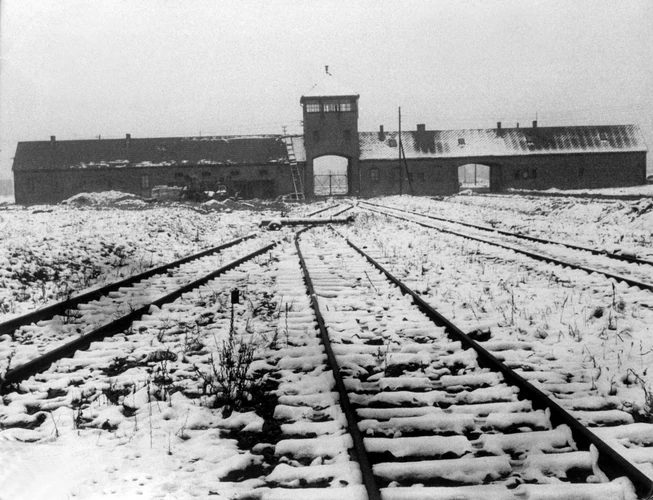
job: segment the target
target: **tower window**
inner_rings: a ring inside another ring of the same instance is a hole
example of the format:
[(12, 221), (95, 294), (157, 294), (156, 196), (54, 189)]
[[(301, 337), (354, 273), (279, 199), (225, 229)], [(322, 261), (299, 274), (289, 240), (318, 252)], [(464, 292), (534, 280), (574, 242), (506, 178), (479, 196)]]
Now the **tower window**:
[(353, 111), (351, 103), (341, 103), (340, 106), (340, 111), (344, 112), (348, 112)]
[(324, 106), (324, 112), (334, 112), (338, 111), (338, 104), (334, 103), (325, 103)]
[(309, 113), (316, 113), (320, 112), (320, 104), (318, 103), (310, 103), (306, 105), (306, 112)]

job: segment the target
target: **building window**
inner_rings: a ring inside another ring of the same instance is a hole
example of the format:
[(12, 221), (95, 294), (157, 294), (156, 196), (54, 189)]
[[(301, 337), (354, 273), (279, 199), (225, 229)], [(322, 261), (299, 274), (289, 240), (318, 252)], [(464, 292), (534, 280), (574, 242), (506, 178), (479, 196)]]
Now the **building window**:
[(177, 179), (182, 179), (184, 178), (184, 174), (180, 172), (176, 172), (174, 175), (174, 178)]
[(142, 189), (146, 189), (150, 187), (150, 183), (149, 176), (147, 175), (142, 175), (141, 178), (141, 187)]
[(525, 179), (528, 179), (529, 177), (529, 172), (526, 170), (525, 169), (522, 173), (522, 177)]
[(349, 129), (345, 129), (343, 132), (343, 136), (345, 141), (349, 142), (351, 139), (351, 130)]
[(401, 178), (401, 168), (399, 167), (394, 167), (393, 170), (393, 180), (395, 181), (399, 181)]
[(370, 178), (370, 182), (374, 183), (378, 183), (380, 180), (380, 173), (378, 168), (372, 168), (369, 170)]
[(317, 131), (313, 131), (312, 136), (313, 134), (313, 142), (317, 142), (316, 143), (320, 141), (320, 136), (319, 131), (315, 130)]
[(408, 177), (411, 182), (415, 181), (416, 182), (423, 182), (426, 180), (424, 172), (417, 172), (415, 173), (409, 173)]
[(240, 171), (238, 170), (232, 170), (229, 172), (229, 176), (232, 177), (236, 177), (240, 176)]
[(259, 176), (263, 177), (267, 177), (268, 175), (268, 170), (266, 169), (259, 169)]
[(531, 172), (531, 178), (536, 179), (537, 177), (537, 171), (536, 169), (532, 169)]
[(465, 145), (465, 139), (463, 138), (458, 138), (458, 144), (462, 146)]
[(388, 139), (387, 143), (389, 147), (397, 147), (397, 143), (396, 139), (392, 138)]
[(306, 106), (306, 112), (309, 113), (319, 113), (320, 111), (320, 104), (318, 103), (308, 103)]
[(36, 189), (35, 181), (34, 178), (28, 178), (27, 181), (27, 188), (28, 192), (34, 192)]
[(514, 174), (514, 178), (515, 180), (519, 180), (520, 178), (520, 172), (518, 169)]
[(201, 173), (202, 177), (209, 177), (213, 174), (212, 173), (208, 171), (205, 171)]
[(582, 167), (579, 167), (579, 177), (581, 177), (581, 179), (584, 175), (584, 167), (580, 166)]

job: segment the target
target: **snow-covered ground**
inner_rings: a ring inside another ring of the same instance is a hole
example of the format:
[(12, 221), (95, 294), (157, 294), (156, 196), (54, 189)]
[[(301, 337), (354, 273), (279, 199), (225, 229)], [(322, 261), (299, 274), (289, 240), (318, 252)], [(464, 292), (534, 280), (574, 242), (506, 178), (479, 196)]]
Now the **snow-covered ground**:
[[(338, 498), (361, 498), (357, 469), (347, 456), (340, 414), (327, 414), (335, 435), (321, 438), (324, 460), (289, 438), (251, 450), (274, 434), (268, 423), (293, 412), (294, 426), (276, 429), (291, 436), (308, 428), (308, 420), (331, 405), (333, 383), (325, 368), (292, 244), (286, 240), (260, 261), (266, 265), (243, 268), (143, 318), (129, 334), (112, 337), (26, 383), (20, 393), (12, 393), (0, 408), (0, 498), (162, 498), (229, 498), (270, 483), (311, 487), (326, 477), (332, 485), (348, 486)], [(610, 398), (616, 408), (643, 422), (653, 415), (653, 335), (653, 295), (592, 275), (540, 263), (479, 243), (474, 243), (359, 210), (354, 226), (340, 229), (384, 257), (386, 264), (465, 331), (490, 332), (496, 355), (522, 366), (530, 360), (510, 359), (509, 342), (527, 344), (534, 360), (545, 363), (532, 371), (574, 371), (598, 398)], [(97, 286), (251, 232), (261, 218), (278, 217), (278, 212), (206, 209), (180, 204), (158, 207), (114, 196), (61, 205), (24, 208), (10, 206), (0, 212), (0, 322), (53, 301), (72, 291)], [(575, 242), (653, 256), (653, 212), (649, 201), (590, 201), (565, 198), (489, 197), (456, 196), (444, 201), (404, 196), (382, 198), (382, 203)], [(229, 339), (228, 291), (236, 285), (244, 297), (236, 309), (236, 332), (257, 346), (252, 370), (263, 376), (274, 393), (272, 415), (264, 412), (268, 396), (261, 395), (262, 410), (224, 411), (202, 385), (216, 355), (216, 348)], [(261, 457), (286, 452), (298, 455), (289, 462), (279, 462), (263, 481), (255, 474)], [(292, 465), (313, 460), (317, 478), (294, 477)], [(10, 358), (9, 338), (0, 338), (0, 375)], [(300, 216), (325, 205), (300, 205), (290, 214)], [(556, 376), (535, 381), (552, 392)], [(244, 470), (249, 472), (238, 483), (227, 482)], [(291, 367), (302, 368), (301, 375), (290, 374)], [(242, 442), (250, 434), (255, 443)]]
[[(552, 194), (590, 195), (611, 196), (639, 196), (648, 197), (653, 196), (653, 184), (649, 184), (645, 185), (619, 188), (584, 189), (570, 190), (564, 190), (553, 188), (542, 191), (541, 192)], [(514, 192), (520, 192), (526, 194), (533, 191), (523, 190), (510, 190)]]

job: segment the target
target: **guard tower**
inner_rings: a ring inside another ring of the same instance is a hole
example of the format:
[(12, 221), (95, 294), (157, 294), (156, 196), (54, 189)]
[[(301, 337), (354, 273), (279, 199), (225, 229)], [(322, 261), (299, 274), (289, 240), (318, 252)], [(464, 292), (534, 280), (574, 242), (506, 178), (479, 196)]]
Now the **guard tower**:
[(308, 197), (336, 195), (358, 194), (359, 186), (355, 180), (358, 169), (359, 148), (358, 133), (358, 95), (340, 86), (328, 72), (328, 68), (323, 80), (302, 96), (300, 101), (303, 108), (304, 143), (306, 152), (306, 193)]

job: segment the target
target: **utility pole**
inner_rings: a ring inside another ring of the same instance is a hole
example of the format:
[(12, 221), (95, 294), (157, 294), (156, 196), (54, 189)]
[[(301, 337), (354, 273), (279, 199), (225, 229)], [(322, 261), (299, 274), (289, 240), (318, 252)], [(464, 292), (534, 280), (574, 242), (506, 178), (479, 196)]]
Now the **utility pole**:
[[(409, 171), (402, 140), (401, 139), (402, 136), (401, 131), (401, 110), (400, 106), (398, 111), (399, 117), (399, 139), (398, 143), (399, 155), (399, 162), (400, 184), (400, 194), (403, 194), (403, 171), (405, 170), (406, 177), (408, 182), (409, 194), (413, 195), (413, 190), (411, 177)], [(402, 162), (402, 156), (403, 158), (403, 165)]]
[(403, 184), (402, 180), (403, 178), (401, 164), (402, 138), (401, 131), (401, 107), (398, 107), (398, 144), (399, 176), (399, 181), (400, 195), (404, 194), (403, 193)]

